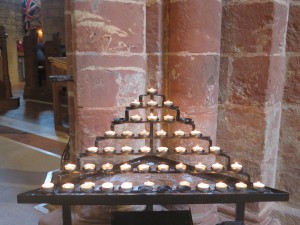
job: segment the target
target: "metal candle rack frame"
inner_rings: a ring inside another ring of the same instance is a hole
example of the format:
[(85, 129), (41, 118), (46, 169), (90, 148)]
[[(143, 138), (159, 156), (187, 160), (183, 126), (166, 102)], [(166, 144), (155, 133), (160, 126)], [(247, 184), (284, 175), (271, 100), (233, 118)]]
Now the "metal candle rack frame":
[[(134, 107), (135, 106), (126, 107), (125, 112), (125, 118), (114, 118), (111, 124), (111, 130), (114, 131), (116, 125), (129, 124), (150, 124), (149, 137), (144, 137), (136, 136), (125, 138), (121, 136), (108, 137), (106, 136), (97, 136), (95, 140), (95, 146), (99, 148), (99, 142), (110, 139), (141, 139), (150, 140), (151, 153), (134, 153), (145, 155), (144, 162), (151, 160), (150, 155), (158, 155), (162, 156), (174, 153), (154, 153), (154, 140), (179, 139), (199, 139), (208, 142), (208, 148), (207, 152), (197, 154), (203, 155), (214, 154), (217, 156), (223, 157), (227, 160), (226, 165), (226, 171), (219, 172), (219, 174), (226, 174), (223, 172), (227, 172), (227, 176), (239, 174), (245, 177), (242, 179), (248, 186), (251, 185), (251, 180), (250, 175), (243, 170), (238, 172), (234, 172), (231, 168), (231, 160), (230, 156), (223, 152), (221, 149), (219, 153), (213, 153), (209, 150), (212, 145), (212, 139), (208, 136), (203, 136), (201, 133), (199, 137), (186, 136), (182, 137), (177, 137), (173, 135), (168, 135), (164, 137), (158, 137), (154, 135), (154, 124), (161, 123), (165, 123), (169, 124), (174, 122), (178, 122), (182, 124), (190, 125), (193, 131), (196, 127), (194, 121), (190, 118), (180, 118), (180, 111), (179, 107), (174, 105), (168, 106), (164, 105), (165, 100), (166, 102), (166, 97), (163, 95), (155, 93), (146, 93), (148, 94), (139, 95), (139, 100), (140, 106)], [(175, 120), (171, 121), (163, 121), (158, 119), (157, 121), (131, 121), (130, 118), (129, 112), (133, 110), (142, 109), (150, 109), (150, 113), (154, 113), (154, 109), (159, 109), (164, 108), (172, 110), (176, 112)], [(150, 97), (150, 100), (155, 100), (155, 96), (161, 98), (161, 105), (155, 106), (147, 106), (144, 102), (144, 97)], [(194, 166), (187, 165), (187, 169), (186, 173), (191, 172), (195, 174), (194, 170)], [(203, 172), (197, 172), (197, 174), (217, 174), (213, 171), (205, 171)], [(169, 161), (171, 166), (175, 166), (177, 162), (166, 159), (162, 159), (165, 161)], [(134, 163), (135, 160), (131, 160), (133, 161), (123, 162), (129, 164)], [(120, 166), (116, 165), (114, 166), (118, 168)], [(104, 154), (112, 154), (110, 153), (101, 153)], [(97, 155), (95, 154), (88, 154), (91, 155)], [(122, 154), (128, 154), (127, 152)], [(119, 170), (115, 170), (116, 173)], [(188, 153), (182, 153), (185, 154), (190, 154)], [(179, 155), (181, 154), (175, 153)]]
[[(140, 107), (126, 107), (125, 114), (125, 118), (115, 118), (111, 124), (111, 130), (114, 130), (115, 126), (126, 123), (150, 123), (150, 132), (149, 137), (134, 136), (130, 139), (150, 139), (151, 153), (128, 153), (131, 154), (141, 155), (140, 157), (114, 165), (111, 171), (96, 170), (92, 172), (85, 172), (81, 170), (76, 170), (73, 172), (61, 171), (56, 174), (52, 180), (55, 184), (54, 191), (50, 193), (44, 193), (41, 188), (20, 194), (17, 197), (18, 203), (48, 203), (56, 205), (62, 205), (63, 219), (63, 225), (72, 225), (71, 208), (72, 205), (146, 205), (146, 210), (153, 210), (153, 205), (160, 204), (164, 205), (177, 204), (204, 204), (227, 203), (232, 203), (236, 204), (235, 221), (244, 221), (245, 203), (255, 202), (278, 201), (287, 201), (289, 198), (289, 194), (282, 191), (267, 187), (262, 191), (254, 190), (250, 179), (250, 175), (243, 170), (238, 172), (233, 171), (230, 166), (231, 160), (229, 156), (221, 150), (215, 155), (227, 159), (226, 170), (219, 172), (208, 170), (201, 172), (194, 171), (194, 166), (186, 165), (186, 171), (182, 172), (174, 171), (174, 169), (166, 173), (185, 173), (212, 181), (222, 180), (229, 184), (230, 189), (224, 192), (220, 192), (213, 189), (206, 193), (199, 192), (190, 188), (181, 190), (169, 189), (165, 192), (158, 191), (159, 187), (165, 189), (163, 185), (158, 187), (157, 190), (148, 191), (144, 193), (140, 190), (133, 190), (129, 192), (123, 192), (119, 190), (115, 190), (111, 193), (105, 193), (96, 190), (91, 193), (83, 193), (79, 190), (78, 186), (83, 180), (88, 179), (97, 180), (108, 176), (112, 176), (123, 173), (120, 169), (121, 164), (127, 163), (135, 168), (140, 164), (149, 162), (157, 164), (163, 162), (174, 168), (178, 162), (164, 157), (169, 154), (174, 154), (173, 152), (161, 154), (154, 151), (153, 141), (156, 139), (184, 139), (197, 138), (208, 142), (208, 150), (200, 155), (216, 154), (210, 151), (212, 144), (212, 140), (207, 136), (192, 137), (188, 136), (182, 137), (167, 136), (162, 138), (154, 136), (153, 127), (155, 123), (165, 123), (165, 121), (149, 121), (131, 122), (129, 116), (129, 112), (136, 109), (149, 108), (151, 113), (158, 108), (167, 108), (176, 111), (176, 116), (174, 121), (166, 123), (177, 122), (191, 126), (195, 131), (195, 125), (193, 120), (189, 118), (181, 118), (179, 107), (173, 105), (169, 106), (163, 105), (166, 99), (164, 95), (160, 95), (155, 92), (142, 95), (139, 96)], [(59, 186), (64, 182), (74, 182), (76, 187), (74, 192), (68, 193), (62, 193)], [(161, 105), (152, 107), (143, 104), (144, 97), (149, 96), (152, 101), (155, 97), (160, 97), (162, 101)], [(233, 188), (233, 184), (241, 180), (248, 184), (247, 190), (243, 191), (238, 191)], [(95, 140), (95, 146), (98, 146), (100, 141), (111, 139), (125, 139), (121, 136), (109, 137), (99, 136)], [(111, 154), (102, 152), (93, 154), (81, 153), (78, 159), (88, 155), (98, 155)], [(152, 170), (146, 173), (160, 173), (156, 170)], [(135, 169), (128, 173), (137, 173), (139, 172)], [(110, 153), (117, 155), (123, 154), (121, 153)], [(190, 152), (185, 154), (195, 154)]]

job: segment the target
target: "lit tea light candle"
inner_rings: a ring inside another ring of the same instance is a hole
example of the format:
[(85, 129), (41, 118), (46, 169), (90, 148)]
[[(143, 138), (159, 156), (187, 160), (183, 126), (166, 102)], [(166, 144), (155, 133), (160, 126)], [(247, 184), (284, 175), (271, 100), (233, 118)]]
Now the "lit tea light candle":
[(158, 93), (157, 92), (157, 90), (151, 87), (150, 89), (147, 89), (147, 93), (152, 94)]
[(215, 185), (217, 190), (219, 191), (223, 191), (227, 190), (227, 186), (228, 187), (226, 183), (221, 182), (217, 182), (219, 183), (215, 183), (217, 184)]
[(215, 146), (211, 146), (210, 148), (210, 152), (217, 154), (220, 153), (221, 149), (220, 147)]
[(173, 105), (173, 102), (168, 100), (164, 102), (164, 105), (169, 107)]
[(190, 187), (191, 185), (191, 183), (187, 181), (180, 181), (179, 185), (182, 186), (186, 186)]
[(112, 170), (113, 169), (113, 165), (109, 163), (106, 163), (101, 166), (102, 170), (107, 172)]
[(146, 181), (145, 183), (144, 181), (144, 186), (151, 187), (153, 188), (155, 184), (155, 183), (150, 181)]
[(176, 147), (175, 149), (176, 153), (180, 153), (181, 154), (186, 152), (186, 148), (184, 147), (178, 146), (180, 147)]
[(224, 166), (222, 164), (218, 163), (214, 163), (211, 168), (213, 169), (211, 170), (218, 172), (223, 170)]
[(186, 165), (182, 163), (180, 163), (175, 166), (176, 170), (177, 171), (182, 172), (186, 171)]
[(107, 153), (114, 153), (115, 149), (114, 147), (104, 147), (104, 152)]
[(158, 117), (157, 119), (157, 116), (156, 116), (151, 113), (149, 113), (151, 114), (147, 117), (148, 121), (152, 121), (153, 122), (157, 121)]
[(166, 147), (157, 147), (157, 151), (160, 153), (164, 153), (168, 152), (168, 148)]
[(158, 105), (159, 104), (155, 101), (151, 100), (148, 102), (147, 101), (147, 106), (149, 106), (154, 107)]
[(201, 136), (201, 132), (197, 130), (193, 130), (190, 132), (190, 136), (195, 137), (200, 137)]
[(71, 172), (75, 170), (76, 169), (76, 165), (74, 164), (66, 164), (64, 167), (66, 171)]
[(97, 153), (99, 149), (97, 149), (99, 148), (94, 146), (92, 147), (88, 147), (87, 150), (88, 153)]
[(209, 184), (201, 182), (201, 184), (200, 182), (197, 186), (197, 190), (202, 192), (206, 192), (209, 191)]
[(262, 183), (258, 181), (258, 182), (253, 183), (253, 188), (259, 191), (264, 191), (265, 187), (266, 186)]
[(88, 163), (84, 165), (84, 169), (91, 172), (95, 170), (96, 166), (97, 165), (90, 163)]
[(205, 171), (206, 170), (206, 166), (204, 164), (200, 163), (199, 163), (195, 165), (195, 170), (198, 172)]
[(124, 165), (123, 163), (120, 167), (120, 168), (122, 172), (126, 172), (130, 171), (132, 167), (130, 167), (132, 166), (126, 163)]
[(197, 145), (193, 147), (192, 148), (192, 152), (197, 153), (203, 152), (203, 148), (198, 145)]
[(148, 172), (150, 168), (149, 165), (145, 164), (142, 164), (138, 165), (138, 171), (141, 172)]
[(149, 153), (151, 150), (151, 148), (146, 146), (144, 146), (139, 149), (141, 153)]
[(107, 131), (105, 133), (106, 138), (107, 137), (114, 137), (116, 134), (116, 132), (111, 130)]
[(135, 100), (131, 102), (130, 105), (130, 106), (135, 107), (139, 107), (141, 103), (137, 100)]
[(170, 122), (174, 120), (174, 117), (170, 115), (166, 115), (165, 117), (164, 115), (164, 121)]
[(113, 187), (113, 183), (109, 182), (106, 182), (101, 185), (101, 190), (105, 192), (107, 192), (112, 191), (114, 186)]
[(163, 130), (160, 130), (156, 132), (156, 135), (159, 137), (165, 137), (167, 133), (167, 132)]
[(121, 184), (121, 189), (124, 191), (131, 191), (133, 186), (133, 183), (129, 182), (125, 182)]
[(239, 182), (235, 184), (236, 189), (239, 190), (246, 190), (247, 188), (247, 184), (246, 184), (242, 182)]
[(88, 185), (90, 185), (94, 187), (95, 187), (95, 183), (90, 181), (85, 181), (84, 183)]
[(132, 147), (128, 146), (123, 146), (121, 149), (122, 153), (131, 153), (132, 151)]
[(149, 137), (150, 132), (149, 132), (145, 130), (141, 131), (139, 134), (139, 136), (144, 137)]
[(235, 164), (231, 164), (231, 168), (233, 171), (238, 172), (242, 170), (242, 165), (237, 162), (233, 163)]
[(95, 185), (95, 183), (91, 182), (86, 182), (80, 185), (80, 187), (81, 191), (84, 192), (88, 193), (93, 192)]
[(133, 132), (131, 131), (123, 131), (122, 134), (124, 137), (132, 137), (133, 136)]
[(177, 137), (183, 137), (185, 134), (185, 132), (181, 130), (178, 130), (174, 132), (174, 135)]
[(138, 115), (134, 115), (130, 117), (131, 121), (136, 122), (137, 122), (141, 121), (142, 117)]
[(169, 166), (165, 164), (162, 164), (158, 165), (158, 170), (161, 172), (168, 172), (169, 170)]
[(54, 186), (54, 184), (52, 183), (45, 183), (43, 184), (42, 185), (42, 191), (46, 193), (48, 193), (53, 192)]
[(62, 185), (62, 191), (66, 193), (69, 193), (73, 191), (74, 189), (74, 184), (70, 183), (66, 183)]

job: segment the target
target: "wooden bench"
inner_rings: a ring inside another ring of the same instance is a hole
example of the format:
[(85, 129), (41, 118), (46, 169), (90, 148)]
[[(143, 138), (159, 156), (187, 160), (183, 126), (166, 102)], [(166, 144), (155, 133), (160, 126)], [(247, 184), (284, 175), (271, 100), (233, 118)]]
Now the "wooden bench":
[(7, 44), (6, 40), (8, 35), (6, 34), (5, 27), (1, 25), (0, 26), (0, 112), (18, 108), (20, 104), (19, 99), (20, 98), (12, 98), (11, 85), (9, 76), (8, 65), (7, 48)]

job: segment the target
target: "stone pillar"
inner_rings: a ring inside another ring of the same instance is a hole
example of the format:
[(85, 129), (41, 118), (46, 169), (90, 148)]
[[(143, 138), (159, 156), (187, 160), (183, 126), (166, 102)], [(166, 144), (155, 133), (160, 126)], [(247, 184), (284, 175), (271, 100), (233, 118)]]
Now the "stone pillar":
[[(66, 0), (64, 8), (65, 8), (65, 13), (64, 11), (65, 17), (64, 19), (65, 23), (65, 30), (66, 56), (67, 74), (72, 76), (74, 79), (74, 69), (73, 64), (75, 64), (73, 55), (74, 48), (73, 47), (73, 38), (75, 38), (73, 34), (72, 17), (72, 9), (73, 11), (71, 0)], [(68, 114), (69, 132), (68, 130), (69, 136), (70, 158), (74, 161), (76, 160), (75, 149), (75, 117), (76, 119), (75, 110), (75, 87), (74, 82), (68, 82), (68, 88), (67, 86), (68, 94)]]
[(167, 59), (166, 64), (166, 74), (165, 85), (167, 89), (166, 93), (181, 109), (183, 116), (192, 118), (199, 129), (205, 134), (211, 136), (215, 142), (217, 116), (219, 68), (221, 29), (221, 11), (222, 9), (220, 0), (191, 0), (189, 1), (180, 0), (176, 1), (170, 1), (169, 9), (168, 40), (166, 48)]
[[(182, 114), (181, 117), (187, 117), (193, 119), (197, 129), (210, 136), (215, 143), (217, 123), (218, 94), (219, 72), (220, 47), (221, 33), (221, 23), (222, 5), (219, 0), (178, 0), (174, 1), (170, 0), (168, 4), (164, 3), (165, 11), (169, 13), (164, 16), (164, 35), (165, 33), (164, 42), (165, 60), (164, 71), (166, 76), (164, 80), (165, 92), (167, 96), (170, 100), (174, 101), (175, 105), (179, 106)], [(217, 224), (216, 210), (216, 206), (212, 205), (190, 205), (192, 211), (194, 224)], [(180, 128), (185, 129), (181, 125)]]
[(300, 160), (300, 110), (300, 1), (291, 1), (289, 11), (289, 17), (286, 42), (286, 57), (287, 55), (286, 66), (287, 69), (286, 76), (282, 108), (282, 114), (280, 134), (280, 141), (278, 159), (277, 177), (276, 184), (277, 188), (284, 190), (290, 193), (290, 202), (275, 205), (274, 216), (277, 217), (281, 224), (298, 224), (300, 219), (300, 192), (299, 188), (300, 182), (298, 174), (300, 173), (300, 166), (299, 168)]
[(65, 42), (65, 33), (64, 12), (64, 1), (62, 0), (50, 0), (52, 1), (45, 0), (41, 0), (41, 6), (42, 22), (43, 38), (43, 42), (50, 41), (52, 40), (53, 34), (58, 32), (61, 39), (61, 43), (64, 44)]
[[(70, 11), (66, 13), (66, 19), (72, 21), (72, 28), (66, 27), (71, 34), (67, 39), (72, 38), (72, 42), (67, 47), (67, 61), (71, 60), (72, 68), (68, 69), (73, 72), (74, 80), (74, 100), (75, 112), (74, 135), (75, 150), (74, 155), (77, 155), (88, 147), (94, 145), (95, 137), (110, 129), (110, 123), (114, 117), (124, 117), (124, 108), (130, 104), (130, 102), (140, 94), (145, 92), (146, 72), (146, 54), (145, 19), (146, 1), (114, 1), (110, 0), (98, 1), (92, 1), (88, 0), (78, 1), (71, 0), (69, 6), (66, 2)], [(100, 224), (109, 221), (108, 212), (111, 207), (102, 207), (76, 207), (75, 214), (83, 221), (97, 220)]]
[(116, 117), (124, 117), (124, 107), (129, 105), (132, 100), (141, 93), (145, 93), (146, 67), (145, 38), (145, 10), (146, 6), (145, 1), (129, 1), (123, 2), (117, 1), (71, 1), (73, 5), (72, 11), (73, 49), (77, 50), (72, 52), (73, 62), (73, 67), (75, 83), (75, 108), (76, 120), (75, 124), (76, 130), (75, 132), (76, 144), (75, 148), (77, 153), (94, 144), (95, 137), (109, 129), (111, 120)]
[(147, 72), (148, 76), (147, 87), (155, 87), (162, 94), (163, 88), (163, 30), (164, 15), (163, 11), (164, 1), (162, 0), (147, 0), (146, 11), (146, 41), (147, 63)]
[[(250, 0), (240, 1), (231, 0), (223, 1), (222, 40), (221, 48), (222, 54), (220, 70), (220, 88), (217, 142), (231, 156), (233, 160), (241, 162), (254, 181), (259, 180), (271, 187), (275, 187), (281, 113), (282, 98), (285, 69), (285, 43), (287, 23), (288, 3), (284, 1), (254, 1)], [(248, 213), (245, 221), (251, 218), (253, 224), (271, 224), (272, 220), (269, 216), (271, 204), (248, 204)], [(230, 209), (222, 207), (223, 212)]]

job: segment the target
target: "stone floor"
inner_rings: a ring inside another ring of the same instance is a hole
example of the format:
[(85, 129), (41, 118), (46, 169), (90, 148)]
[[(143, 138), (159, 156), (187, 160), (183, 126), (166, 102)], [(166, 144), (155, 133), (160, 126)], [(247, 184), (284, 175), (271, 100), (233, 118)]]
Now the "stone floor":
[(21, 97), (20, 106), (18, 109), (0, 113), (0, 183), (1, 192), (0, 193), (0, 224), (7, 225), (37, 225), (40, 218), (45, 213), (41, 211), (47, 211), (47, 208), (42, 205), (17, 204), (16, 199), (17, 194), (39, 187), (44, 181), (48, 172), (59, 168), (60, 164), (60, 156), (64, 149), (68, 140), (68, 135), (60, 132), (56, 132), (54, 128), (52, 104), (28, 100), (23, 100), (22, 95), (22, 91), (18, 90), (13, 93), (14, 97)]

